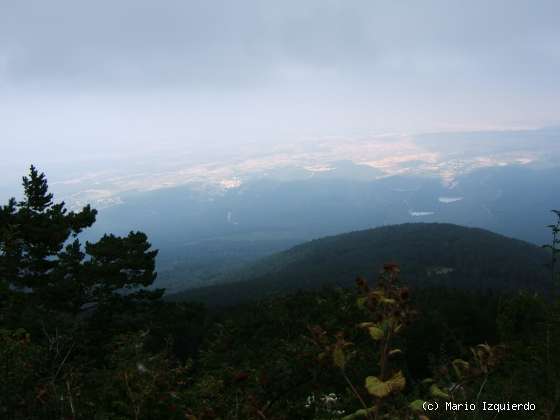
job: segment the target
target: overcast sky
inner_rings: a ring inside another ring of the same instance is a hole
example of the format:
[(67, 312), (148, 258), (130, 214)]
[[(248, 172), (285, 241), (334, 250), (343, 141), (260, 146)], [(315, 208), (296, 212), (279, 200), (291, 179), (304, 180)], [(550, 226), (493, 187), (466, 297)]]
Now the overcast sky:
[(20, 170), (31, 162), (50, 168), (70, 162), (82, 165), (126, 159), (164, 158), (177, 153), (197, 155), (222, 152), (240, 143), (277, 144), (315, 136), (362, 136), (368, 133), (405, 132), (547, 126), (560, 122), (560, 2), (556, 0), (443, 0), (439, 1), (265, 0), (165, 0), (67, 0), (0, 0), (0, 166), (0, 175)]

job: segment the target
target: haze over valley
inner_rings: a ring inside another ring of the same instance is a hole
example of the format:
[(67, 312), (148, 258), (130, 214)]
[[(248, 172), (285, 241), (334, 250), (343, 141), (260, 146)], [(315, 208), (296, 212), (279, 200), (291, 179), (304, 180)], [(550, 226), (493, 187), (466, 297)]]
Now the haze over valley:
[[(144, 230), (160, 252), (157, 263), (160, 273), (158, 284), (172, 292), (210, 284), (226, 272), (308, 240), (334, 234), (386, 225), (414, 222), (442, 222), (483, 228), (540, 245), (548, 241), (549, 210), (555, 207), (560, 180), (560, 128), (433, 133), (415, 135), (391, 134), (356, 138), (322, 138), (278, 145), (259, 152), (250, 146), (230, 149), (223, 157), (217, 156), (190, 163), (187, 154), (153, 155), (152, 159), (118, 161), (102, 170), (94, 171), (95, 165), (82, 168), (66, 164), (71, 169), (49, 178), (52, 191), (72, 208), (78, 209), (89, 203), (100, 211), (95, 227), (84, 235), (85, 239), (96, 239), (106, 232), (125, 234), (131, 230)], [(3, 178), (15, 185), (17, 176)]]
[(21, 420), (297, 420), (560, 419), (560, 183), (560, 0), (95, 0), (0, 0), (0, 419)]
[[(178, 157), (147, 163), (146, 167), (124, 173), (118, 167), (73, 178), (52, 178), (51, 185), (54, 192), (74, 208), (90, 203), (101, 211), (96, 226), (89, 234), (90, 239), (108, 231), (124, 234), (130, 230), (141, 229), (149, 233), (155, 246), (161, 249), (159, 260), (162, 279), (170, 279), (166, 271), (172, 268), (193, 274), (194, 280), (183, 279), (185, 287), (202, 284), (215, 274), (211, 267), (226, 270), (304, 241), (324, 236), (390, 224), (410, 222), (445, 222), (485, 228), (538, 244), (546, 243), (549, 234), (546, 228), (550, 208), (554, 207), (560, 179), (557, 163), (560, 159), (560, 128), (424, 134), (413, 136), (395, 134), (358, 139), (333, 138), (281, 145), (262, 153), (232, 150), (229, 157), (190, 165)], [(149, 169), (150, 165), (158, 165), (158, 170)], [(182, 286), (175, 280), (173, 288)]]

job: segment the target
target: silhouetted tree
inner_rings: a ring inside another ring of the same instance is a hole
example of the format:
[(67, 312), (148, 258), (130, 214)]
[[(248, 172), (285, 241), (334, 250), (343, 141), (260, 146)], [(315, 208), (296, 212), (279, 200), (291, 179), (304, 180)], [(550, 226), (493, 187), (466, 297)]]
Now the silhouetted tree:
[(64, 202), (54, 203), (44, 173), (40, 173), (31, 165), (29, 176), (23, 177), (24, 197), (19, 203), (13, 198), (0, 209), (0, 289), (15, 300), (23, 301), (39, 309), (62, 311), (75, 315), (85, 308), (100, 307), (115, 300), (126, 301), (141, 301), (157, 299), (162, 296), (163, 290), (146, 290), (153, 282), (156, 276), (154, 270), (157, 250), (151, 250), (146, 234), (139, 232), (131, 232), (125, 238), (107, 234), (95, 243), (86, 242), (84, 250), (77, 236), (95, 222), (97, 212), (88, 205), (78, 212), (68, 211)]

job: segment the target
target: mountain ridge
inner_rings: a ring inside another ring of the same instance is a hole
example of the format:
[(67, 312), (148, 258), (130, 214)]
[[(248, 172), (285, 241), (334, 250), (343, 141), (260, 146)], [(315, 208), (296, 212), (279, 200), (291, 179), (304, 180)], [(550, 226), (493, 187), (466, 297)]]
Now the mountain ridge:
[(328, 285), (333, 286), (350, 287), (358, 274), (373, 278), (384, 262), (393, 261), (401, 266), (404, 279), (413, 286), (430, 286), (441, 285), (463, 289), (517, 290), (524, 289), (542, 292), (548, 290), (546, 264), (548, 260), (548, 253), (540, 247), (518, 239), (508, 237), (483, 229), (444, 223), (406, 223), (350, 232), (313, 240), (261, 259), (241, 269), (215, 280), (215, 285), (187, 291), (168, 297), (173, 300), (193, 299), (212, 303), (225, 300), (240, 301), (302, 289), (315, 289)]

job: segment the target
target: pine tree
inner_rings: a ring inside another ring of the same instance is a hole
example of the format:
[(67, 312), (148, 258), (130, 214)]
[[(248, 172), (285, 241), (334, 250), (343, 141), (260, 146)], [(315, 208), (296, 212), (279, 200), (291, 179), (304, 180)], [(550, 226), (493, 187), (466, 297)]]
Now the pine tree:
[(44, 173), (40, 173), (31, 165), (29, 176), (23, 177), (24, 199), (18, 202), (13, 198), (4, 206), (0, 208), (0, 292), (40, 309), (60, 311), (76, 315), (86, 307), (102, 307), (115, 300), (126, 301), (151, 300), (161, 297), (163, 290), (145, 290), (155, 279), (155, 258), (158, 251), (152, 250), (145, 233), (131, 232), (126, 238), (107, 234), (96, 243), (86, 242), (84, 250), (77, 236), (84, 230), (92, 226), (96, 219), (97, 212), (88, 205), (78, 212), (68, 211), (64, 202), (54, 203)]

